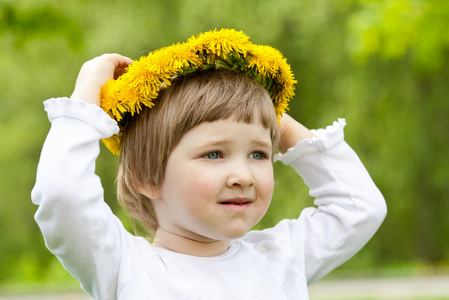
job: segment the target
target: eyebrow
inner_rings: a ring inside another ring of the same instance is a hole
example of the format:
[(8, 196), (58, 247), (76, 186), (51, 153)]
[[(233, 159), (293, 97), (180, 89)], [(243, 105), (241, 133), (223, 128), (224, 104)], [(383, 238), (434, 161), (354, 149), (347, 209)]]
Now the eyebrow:
[(251, 141), (251, 143), (258, 146), (265, 147), (271, 149), (272, 147), (271, 143), (269, 144), (263, 141), (257, 140), (253, 140), (255, 141)]

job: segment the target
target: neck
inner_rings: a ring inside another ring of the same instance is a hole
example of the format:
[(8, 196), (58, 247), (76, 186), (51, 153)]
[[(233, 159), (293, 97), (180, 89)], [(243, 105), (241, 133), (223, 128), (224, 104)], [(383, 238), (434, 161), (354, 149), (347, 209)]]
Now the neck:
[(154, 240), (152, 244), (157, 247), (163, 248), (171, 251), (179, 253), (193, 256), (206, 257), (216, 256), (221, 254), (225, 252), (229, 247), (230, 242), (227, 240), (214, 240), (210, 239), (206, 240), (197, 239), (181, 235), (158, 228), (156, 232)]

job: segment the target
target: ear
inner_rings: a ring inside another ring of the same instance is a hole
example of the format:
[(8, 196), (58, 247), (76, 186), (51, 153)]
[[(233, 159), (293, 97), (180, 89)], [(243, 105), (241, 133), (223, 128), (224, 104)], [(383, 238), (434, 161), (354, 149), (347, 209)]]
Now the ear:
[(137, 186), (138, 191), (145, 196), (150, 199), (159, 199), (161, 196), (160, 189), (156, 186), (150, 186), (152, 185), (138, 183)]

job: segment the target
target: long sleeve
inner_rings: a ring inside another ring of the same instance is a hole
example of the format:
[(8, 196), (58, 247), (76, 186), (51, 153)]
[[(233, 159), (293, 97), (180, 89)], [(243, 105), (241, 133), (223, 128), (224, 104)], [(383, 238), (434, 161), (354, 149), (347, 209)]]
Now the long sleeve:
[(35, 218), (44, 236), (46, 245), (51, 252), (56, 255), (67, 270), (80, 281), (83, 288), (95, 298), (108, 295), (107, 299), (114, 299), (117, 292), (117, 275), (119, 266), (120, 248), (114, 244), (125, 231), (121, 224), (103, 200), (103, 191), (100, 180), (95, 174), (95, 161), (99, 153), (99, 140), (119, 131), (116, 122), (111, 119), (98, 107), (79, 101), (60, 98), (45, 101), (45, 107), (52, 125), (42, 151), (38, 168), (36, 183), (32, 193), (32, 202), (39, 205)]
[[(315, 198), (314, 204), (318, 206), (304, 209), (299, 218), (300, 226), (295, 227), (292, 239), (293, 248), (301, 248), (304, 254), (304, 258), (306, 277), (309, 284), (321, 278), (329, 272), (339, 266), (351, 257), (365, 245), (378, 229), (386, 215), (386, 207), (384, 198), (372, 180), (359, 158), (344, 140), (343, 129), (346, 121), (340, 120), (324, 130), (312, 131), (318, 138), (300, 141), (297, 146), (290, 150), (284, 155), (280, 155), (278, 159), (294, 168), (304, 180), (310, 189), (310, 195)], [(296, 235), (303, 238), (294, 240)]]

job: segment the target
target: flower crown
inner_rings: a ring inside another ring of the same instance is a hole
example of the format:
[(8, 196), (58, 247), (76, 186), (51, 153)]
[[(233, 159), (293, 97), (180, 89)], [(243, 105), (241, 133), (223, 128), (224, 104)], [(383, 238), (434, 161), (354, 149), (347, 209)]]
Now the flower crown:
[(119, 123), (120, 133), (103, 140), (107, 148), (114, 154), (119, 154), (122, 139), (123, 119), (126, 115), (138, 114), (141, 110), (143, 105), (151, 108), (154, 104), (153, 100), (157, 98), (160, 89), (171, 84), (170, 79), (175, 75), (179, 76), (198, 71), (210, 69), (218, 69), (235, 70), (253, 79), (264, 87), (272, 99), (278, 119), (286, 110), (290, 99), (294, 96), (294, 85), (296, 81), (289, 65), (279, 51), (269, 46), (256, 45), (250, 42), (247, 35), (232, 29), (221, 29), (198, 34), (197, 36), (193, 36), (183, 43), (179, 43), (153, 51), (127, 67), (127, 72), (115, 80), (111, 78), (102, 88), (100, 96), (101, 108)]

